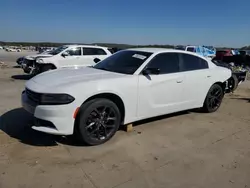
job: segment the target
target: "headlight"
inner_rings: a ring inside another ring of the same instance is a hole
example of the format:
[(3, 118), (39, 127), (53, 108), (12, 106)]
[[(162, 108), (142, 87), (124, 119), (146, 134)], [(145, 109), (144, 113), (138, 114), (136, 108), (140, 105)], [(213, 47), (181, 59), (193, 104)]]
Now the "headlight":
[(43, 105), (53, 105), (68, 104), (74, 101), (75, 99), (75, 98), (67, 94), (42, 94), (40, 100), (40, 104)]
[(41, 59), (37, 59), (36, 62), (39, 63), (43, 63), (45, 62)]

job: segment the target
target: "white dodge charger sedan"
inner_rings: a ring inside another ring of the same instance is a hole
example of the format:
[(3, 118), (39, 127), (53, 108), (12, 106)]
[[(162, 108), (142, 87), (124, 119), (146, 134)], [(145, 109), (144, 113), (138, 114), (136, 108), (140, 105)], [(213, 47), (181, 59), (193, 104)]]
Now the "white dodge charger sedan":
[(200, 108), (207, 112), (213, 112), (218, 109), (222, 101), (225, 91), (227, 79), (231, 77), (231, 70), (217, 66), (209, 60), (191, 52), (175, 50), (155, 48), (134, 48), (120, 51), (101, 61), (92, 67), (88, 67), (76, 69), (65, 69), (55, 70), (43, 73), (34, 77), (26, 83), (26, 87), (22, 94), (22, 105), (29, 112), (34, 114), (35, 122), (32, 128), (36, 130), (52, 134), (63, 135), (70, 135), (74, 134), (90, 145), (96, 145), (104, 143), (112, 137), (121, 125), (152, 117), (190, 109)]

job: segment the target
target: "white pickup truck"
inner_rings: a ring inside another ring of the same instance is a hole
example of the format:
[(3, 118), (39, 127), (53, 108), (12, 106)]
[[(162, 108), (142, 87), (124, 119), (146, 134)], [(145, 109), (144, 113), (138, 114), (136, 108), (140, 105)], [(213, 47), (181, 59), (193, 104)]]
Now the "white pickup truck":
[(86, 45), (64, 45), (46, 53), (37, 54), (29, 56), (24, 57), (24, 59), (21, 65), (25, 73), (32, 74), (37, 74), (50, 70), (61, 68), (80, 67), (91, 66), (100, 61), (111, 55), (112, 55), (111, 51), (106, 47)]

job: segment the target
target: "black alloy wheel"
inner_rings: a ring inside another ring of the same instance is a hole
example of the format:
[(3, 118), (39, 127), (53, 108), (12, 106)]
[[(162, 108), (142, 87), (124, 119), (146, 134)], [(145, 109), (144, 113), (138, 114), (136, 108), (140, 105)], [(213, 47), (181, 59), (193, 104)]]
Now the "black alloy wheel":
[(233, 92), (237, 89), (239, 82), (238, 78), (234, 75), (232, 75), (228, 80), (228, 86), (230, 91)]
[(81, 137), (83, 141), (89, 145), (97, 145), (105, 143), (107, 141), (114, 136), (120, 125), (121, 119), (120, 121), (121, 117), (120, 112), (118, 108), (112, 101), (105, 99), (95, 99), (88, 102), (82, 106), (79, 113), (80, 113), (79, 132)]
[(203, 109), (207, 112), (213, 112), (217, 111), (221, 104), (224, 96), (224, 92), (221, 86), (217, 84), (214, 84), (210, 89), (207, 94), (203, 107)]

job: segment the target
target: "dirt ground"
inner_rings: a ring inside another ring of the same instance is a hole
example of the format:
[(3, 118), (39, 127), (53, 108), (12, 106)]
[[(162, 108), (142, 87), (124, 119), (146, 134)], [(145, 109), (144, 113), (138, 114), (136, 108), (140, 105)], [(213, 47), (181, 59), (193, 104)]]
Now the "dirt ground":
[(185, 112), (153, 119), (137, 123), (133, 132), (129, 133), (119, 131), (112, 140), (101, 146), (89, 147), (78, 145), (67, 138), (53, 136), (34, 131), (30, 127), (33, 118), (20, 107), (20, 96), (28, 77), (23, 75), (22, 70), (15, 66), (15, 60), (21, 54), (15, 53), (5, 55), (8, 52), (0, 52), (0, 59), (8, 64), (7, 68), (0, 69), (0, 176), (0, 188), (81, 188), (150, 188), (190, 188), (204, 188), (246, 188), (250, 186), (250, 81), (245, 83), (233, 94), (227, 94), (220, 109), (215, 113), (209, 114), (194, 112)]

